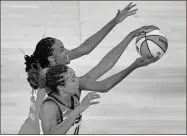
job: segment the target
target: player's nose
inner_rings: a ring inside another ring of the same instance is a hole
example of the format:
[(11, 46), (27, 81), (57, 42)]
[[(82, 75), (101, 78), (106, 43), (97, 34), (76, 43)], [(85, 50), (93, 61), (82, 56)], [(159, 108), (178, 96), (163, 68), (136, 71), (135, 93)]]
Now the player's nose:
[(65, 52), (68, 53), (70, 51), (67, 49), (65, 49)]

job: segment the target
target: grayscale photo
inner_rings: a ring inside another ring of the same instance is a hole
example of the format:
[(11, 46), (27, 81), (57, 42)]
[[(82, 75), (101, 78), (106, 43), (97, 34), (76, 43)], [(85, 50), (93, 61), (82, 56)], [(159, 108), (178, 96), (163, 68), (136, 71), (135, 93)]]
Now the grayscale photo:
[(45, 134), (50, 135), (63, 135), (67, 134), (76, 135), (91, 135), (96, 134), (100, 135), (135, 134), (186, 134), (186, 1), (1, 1), (1, 134), (28, 135), (41, 135)]

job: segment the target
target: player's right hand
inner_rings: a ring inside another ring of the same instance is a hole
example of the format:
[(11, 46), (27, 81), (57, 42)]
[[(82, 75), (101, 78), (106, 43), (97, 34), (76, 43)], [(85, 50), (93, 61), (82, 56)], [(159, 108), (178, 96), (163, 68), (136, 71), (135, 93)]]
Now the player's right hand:
[(84, 97), (79, 106), (80, 113), (81, 112), (82, 112), (86, 110), (90, 105), (98, 104), (100, 102), (96, 101), (92, 102), (92, 100), (100, 98), (100, 95), (95, 92), (91, 92), (89, 93)]
[(132, 5), (132, 2), (128, 4), (124, 9), (120, 10), (118, 10), (118, 12), (114, 19), (116, 19), (114, 20), (118, 23), (121, 23), (123, 20), (129, 16), (136, 14), (136, 11), (139, 9), (131, 9), (137, 5), (135, 4)]
[(136, 36), (141, 35), (139, 34), (144, 34), (152, 30), (159, 30), (159, 28), (153, 25), (148, 25), (150, 26), (144, 26), (137, 29), (133, 31), (132, 32), (133, 35)]
[(136, 59), (134, 63), (136, 67), (141, 67), (146, 66), (157, 61), (159, 58), (160, 57), (153, 58), (155, 57), (149, 56), (145, 56), (147, 57), (140, 57)]

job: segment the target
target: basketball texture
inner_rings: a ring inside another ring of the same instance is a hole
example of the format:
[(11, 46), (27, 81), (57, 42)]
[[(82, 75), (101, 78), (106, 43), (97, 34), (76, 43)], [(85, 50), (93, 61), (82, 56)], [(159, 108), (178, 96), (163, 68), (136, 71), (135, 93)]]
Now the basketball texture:
[(168, 47), (168, 41), (166, 37), (163, 33), (160, 32), (160, 30), (148, 30), (147, 33), (143, 34), (141, 34), (137, 37), (136, 42), (136, 49), (139, 54), (144, 57), (148, 55), (153, 56), (151, 57), (156, 57), (158, 56), (160, 58), (164, 55)]

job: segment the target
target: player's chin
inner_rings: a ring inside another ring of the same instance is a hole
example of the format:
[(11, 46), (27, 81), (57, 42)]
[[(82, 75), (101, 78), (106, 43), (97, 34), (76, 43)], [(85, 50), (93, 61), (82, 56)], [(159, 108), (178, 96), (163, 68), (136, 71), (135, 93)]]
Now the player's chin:
[(73, 91), (68, 93), (70, 94), (68, 95), (71, 95), (72, 96), (76, 94), (77, 93)]
[(70, 59), (68, 57), (66, 60), (67, 65), (68, 64), (70, 64)]
[(63, 65), (67, 65), (70, 64), (70, 60), (65, 60), (63, 63)]
[(70, 64), (70, 60), (67, 60), (67, 64)]

